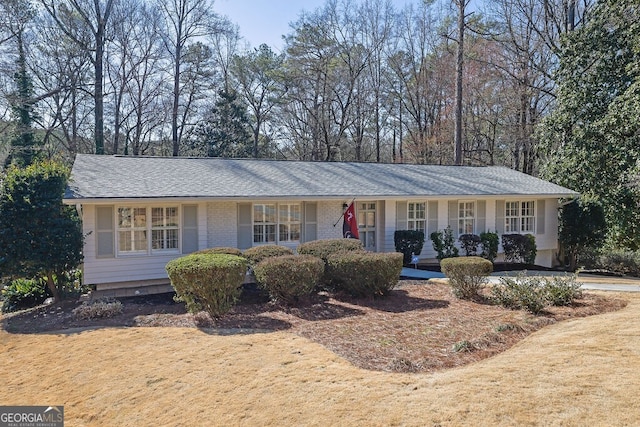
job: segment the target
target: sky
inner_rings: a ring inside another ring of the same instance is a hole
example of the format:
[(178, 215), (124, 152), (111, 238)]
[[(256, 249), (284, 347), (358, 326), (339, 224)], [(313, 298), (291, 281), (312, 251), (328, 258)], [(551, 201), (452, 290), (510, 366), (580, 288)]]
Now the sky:
[[(213, 9), (218, 14), (225, 15), (233, 22), (239, 25), (241, 34), (252, 47), (257, 47), (263, 43), (268, 44), (275, 51), (280, 52), (284, 44), (282, 36), (290, 32), (289, 23), (297, 21), (303, 11), (311, 12), (324, 4), (326, 0), (215, 0)], [(393, 4), (400, 9), (407, 3), (414, 3), (422, 0), (392, 0)]]

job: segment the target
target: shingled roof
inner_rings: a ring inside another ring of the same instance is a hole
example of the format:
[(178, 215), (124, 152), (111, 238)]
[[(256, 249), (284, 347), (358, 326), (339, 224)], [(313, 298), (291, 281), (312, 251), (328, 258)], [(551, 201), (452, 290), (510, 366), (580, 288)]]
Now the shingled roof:
[(121, 199), (184, 198), (225, 199), (304, 198), (310, 199), (327, 198), (415, 198), (502, 196), (575, 197), (577, 193), (549, 182), (503, 167), (478, 167), (366, 163), (282, 161), (270, 160), (202, 158), (109, 156), (77, 154), (65, 198), (68, 203)]

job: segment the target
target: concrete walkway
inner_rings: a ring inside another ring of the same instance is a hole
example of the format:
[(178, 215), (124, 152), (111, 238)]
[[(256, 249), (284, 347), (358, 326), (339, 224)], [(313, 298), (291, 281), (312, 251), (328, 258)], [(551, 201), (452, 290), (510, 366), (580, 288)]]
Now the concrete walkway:
[[(640, 292), (640, 278), (627, 278), (600, 276), (585, 274), (578, 276), (578, 281), (582, 283), (582, 288), (586, 290), (597, 290), (621, 292)], [(401, 278), (424, 280), (445, 278), (443, 273), (404, 267), (401, 273)], [(521, 272), (495, 272), (489, 278), (489, 283), (499, 283), (501, 276), (514, 276)], [(569, 274), (564, 272), (548, 272), (536, 271), (534, 272), (529, 272), (530, 275), (552, 276), (554, 275), (565, 276)]]

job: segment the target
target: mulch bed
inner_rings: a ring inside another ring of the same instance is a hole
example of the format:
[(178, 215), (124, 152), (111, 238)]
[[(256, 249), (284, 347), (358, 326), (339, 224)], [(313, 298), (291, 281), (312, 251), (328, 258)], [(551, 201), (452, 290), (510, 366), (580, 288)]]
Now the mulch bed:
[(492, 356), (509, 348), (529, 334), (545, 326), (565, 319), (586, 316), (617, 310), (627, 305), (625, 300), (585, 292), (582, 298), (569, 307), (553, 307), (538, 317), (522, 311), (510, 310), (483, 302), (473, 302), (456, 299), (446, 284), (420, 281), (401, 280), (398, 287), (384, 298), (366, 299), (321, 293), (295, 307), (280, 305), (267, 301), (258, 293), (249, 289), (240, 303), (221, 319), (211, 319), (206, 313), (188, 314), (183, 304), (174, 302), (171, 294), (120, 299), (124, 307), (122, 313), (109, 318), (82, 320), (76, 319), (71, 312), (80, 302), (66, 301), (60, 304), (42, 307), (2, 316), (3, 329), (12, 333), (29, 333), (54, 332), (72, 328), (135, 327), (190, 327), (206, 329), (209, 334), (253, 333), (286, 330), (320, 343), (357, 366), (366, 369), (402, 372), (430, 372), (463, 365)]

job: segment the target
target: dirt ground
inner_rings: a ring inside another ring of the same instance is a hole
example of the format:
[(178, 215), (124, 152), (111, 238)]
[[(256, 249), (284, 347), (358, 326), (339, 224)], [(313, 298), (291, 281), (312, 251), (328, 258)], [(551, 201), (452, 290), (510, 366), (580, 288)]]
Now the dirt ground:
[(167, 300), (135, 304), (125, 301), (125, 312), (117, 318), (80, 323), (68, 317), (68, 305), (2, 318), (4, 331), (0, 331), (0, 403), (10, 405), (64, 405), (67, 425), (532, 425), (635, 425), (640, 423), (640, 377), (636, 374), (640, 358), (640, 296), (633, 295), (590, 293), (574, 307), (535, 318), (519, 312), (455, 300), (446, 286), (405, 283), (388, 299), (367, 301), (325, 296), (301, 308), (284, 308), (268, 304), (242, 305), (229, 316), (213, 323), (207, 317), (186, 315), (182, 306)]

